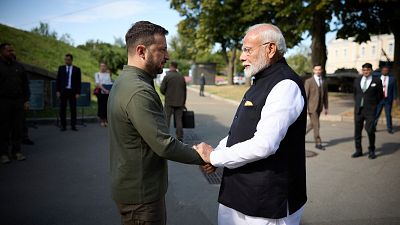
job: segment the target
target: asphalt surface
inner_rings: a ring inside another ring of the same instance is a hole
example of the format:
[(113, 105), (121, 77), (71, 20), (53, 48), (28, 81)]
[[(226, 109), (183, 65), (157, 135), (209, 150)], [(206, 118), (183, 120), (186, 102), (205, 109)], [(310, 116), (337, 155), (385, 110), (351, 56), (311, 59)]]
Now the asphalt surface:
[[(80, 125), (78, 133), (70, 130), (61, 133), (55, 125), (38, 125), (37, 129), (30, 129), (30, 136), (35, 142), (35, 146), (23, 146), (23, 152), (27, 157), (26, 161), (0, 165), (0, 225), (71, 225), (102, 224), (107, 225), (120, 224), (120, 220), (115, 206), (110, 196), (109, 158), (107, 128), (102, 128), (96, 123), (88, 123), (86, 127)], [(326, 151), (315, 150), (311, 131), (306, 137), (306, 147), (308, 152), (316, 153), (314, 157), (307, 158), (307, 178), (308, 198), (301, 224), (342, 225), (374, 224), (391, 225), (400, 224), (400, 132), (397, 126), (394, 134), (387, 134), (384, 124), (380, 124), (376, 135), (377, 159), (370, 160), (365, 156), (354, 160), (350, 157), (354, 150), (353, 132), (354, 128), (352, 122), (330, 120), (326, 119), (321, 124), (321, 135)], [(169, 162), (169, 189), (166, 197), (168, 225), (200, 225), (217, 224), (217, 200), (219, 185), (209, 184), (197, 166)], [(226, 136), (237, 106), (235, 102), (223, 100), (209, 96), (199, 97), (197, 92), (189, 91), (187, 108), (196, 112), (196, 129), (185, 130), (184, 141), (190, 145), (204, 141), (214, 146), (218, 144), (219, 140)], [(330, 105), (331, 111), (337, 115), (352, 108), (346, 99), (347, 106), (339, 103)], [(363, 146), (367, 150), (367, 139), (364, 131)]]

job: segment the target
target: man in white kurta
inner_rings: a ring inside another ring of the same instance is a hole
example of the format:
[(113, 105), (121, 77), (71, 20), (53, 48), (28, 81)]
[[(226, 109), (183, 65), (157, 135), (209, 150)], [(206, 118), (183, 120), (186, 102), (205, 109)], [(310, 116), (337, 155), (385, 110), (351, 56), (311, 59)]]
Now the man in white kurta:
[[(269, 93), (262, 108), (260, 118), (256, 126), (256, 130), (253, 137), (246, 140), (227, 147), (228, 136), (221, 140), (219, 144), (213, 151), (212, 147), (204, 143), (197, 146), (197, 150), (201, 154), (204, 161), (209, 162), (215, 167), (222, 167), (233, 169), (241, 167), (253, 162), (265, 159), (275, 154), (286, 135), (290, 126), (297, 121), (301, 114), (305, 114), (305, 108), (306, 102), (298, 83), (290, 79), (283, 79), (275, 84)], [(245, 68), (245, 74), (249, 77), (256, 75), (277, 62), (282, 63), (283, 54), (286, 49), (283, 37), (278, 28), (269, 24), (262, 24), (251, 27), (243, 40), (243, 44), (242, 53), (240, 58)], [(219, 205), (218, 220), (218, 225), (257, 225), (278, 224), (295, 225), (299, 224), (304, 209), (304, 205), (294, 212), (289, 213), (289, 200), (286, 204), (287, 209), (286, 216), (276, 219), (261, 217), (250, 216), (222, 204)], [(253, 102), (247, 101), (239, 107), (253, 106)], [(209, 172), (214, 169), (209, 166), (204, 166), (204, 169)], [(274, 42), (274, 46), (269, 44)]]

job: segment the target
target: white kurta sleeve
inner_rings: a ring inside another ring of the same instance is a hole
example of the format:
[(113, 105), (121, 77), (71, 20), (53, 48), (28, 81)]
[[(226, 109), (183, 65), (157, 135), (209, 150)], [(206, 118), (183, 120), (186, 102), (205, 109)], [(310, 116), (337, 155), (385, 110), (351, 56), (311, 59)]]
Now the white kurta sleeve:
[[(294, 81), (287, 79), (278, 83), (270, 92), (262, 109), (260, 121), (258, 122), (254, 136), (250, 139), (236, 144), (230, 147), (225, 147), (226, 145), (227, 137), (221, 141), (216, 150), (211, 153), (210, 160), (212, 165), (218, 167), (236, 168), (255, 161), (266, 158), (275, 153), (286, 134), (289, 126), (295, 122), (301, 113), (305, 103), (299, 87)], [(224, 140), (225, 145), (222, 144)]]

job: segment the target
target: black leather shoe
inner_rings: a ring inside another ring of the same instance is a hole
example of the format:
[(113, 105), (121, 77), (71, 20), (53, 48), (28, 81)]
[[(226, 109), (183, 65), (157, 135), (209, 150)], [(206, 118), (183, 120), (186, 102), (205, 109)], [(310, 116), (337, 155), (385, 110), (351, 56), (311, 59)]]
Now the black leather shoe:
[(63, 132), (67, 130), (65, 129), (67, 128), (63, 127), (59, 130)]
[(321, 144), (316, 144), (315, 147), (316, 148), (321, 150), (325, 150), (325, 146), (324, 148)]
[(71, 130), (75, 131), (79, 131), (78, 130), (74, 125), (71, 129)]
[(355, 151), (357, 152), (353, 153), (351, 157), (354, 158), (361, 157), (363, 155), (361, 151)]
[(371, 159), (375, 159), (376, 157), (375, 153), (373, 152), (369, 152), (369, 154), (368, 158)]
[(390, 134), (394, 134), (393, 130), (388, 130), (389, 135)]

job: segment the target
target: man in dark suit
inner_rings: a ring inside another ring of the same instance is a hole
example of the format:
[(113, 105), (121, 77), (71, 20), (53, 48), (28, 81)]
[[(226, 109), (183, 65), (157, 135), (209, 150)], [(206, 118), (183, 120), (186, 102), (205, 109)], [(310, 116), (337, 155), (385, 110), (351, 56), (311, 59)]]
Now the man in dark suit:
[(384, 107), (385, 111), (387, 130), (390, 134), (394, 134), (392, 127), (392, 118), (391, 114), (393, 101), (397, 101), (397, 81), (393, 75), (392, 77), (389, 73), (389, 66), (386, 65), (382, 67), (381, 71), (382, 75), (381, 74), (380, 78), (382, 82), (383, 88), (384, 99), (381, 100), (377, 107), (374, 126), (376, 127), (377, 124), (383, 107)]
[(185, 109), (186, 95), (186, 83), (184, 78), (177, 70), (178, 66), (176, 62), (170, 62), (170, 70), (166, 74), (161, 84), (160, 91), (165, 97), (165, 106), (166, 120), (169, 128), (171, 115), (174, 115), (175, 120), (176, 124), (176, 136), (178, 140), (183, 141), (183, 125), (182, 121), (183, 111)]
[(58, 70), (56, 84), (57, 92), (57, 96), (60, 100), (60, 111), (61, 127), (61, 131), (66, 131), (66, 112), (67, 102), (68, 100), (71, 113), (71, 124), (72, 130), (77, 131), (76, 124), (77, 119), (76, 104), (80, 94), (81, 88), (81, 73), (80, 68), (72, 65), (73, 60), (73, 56), (70, 54), (66, 54), (64, 59), (65, 65), (59, 67)]
[(314, 131), (314, 137), (316, 145), (314, 146), (318, 149), (322, 150), (326, 149), (322, 146), (319, 131), (320, 126), (319, 119), (321, 113), (324, 107), (325, 111), (325, 116), (328, 112), (328, 94), (326, 82), (323, 81), (322, 76), (322, 72), (323, 70), (321, 65), (315, 65), (313, 68), (314, 75), (310, 78), (305, 81), (305, 91), (307, 96), (308, 108), (307, 110), (310, 118), (310, 124), (307, 128), (306, 133), (308, 133), (312, 128)]
[(365, 120), (365, 129), (368, 135), (369, 143), (369, 159), (376, 159), (375, 152), (375, 130), (374, 123), (376, 108), (378, 104), (383, 97), (382, 84), (380, 78), (372, 77), (372, 65), (369, 63), (365, 63), (362, 67), (362, 76), (355, 79), (353, 87), (353, 91), (355, 103), (354, 117), (355, 127), (355, 144), (356, 152), (351, 156), (354, 158), (359, 157), (363, 155), (362, 150), (361, 140), (362, 134), (361, 135)]

